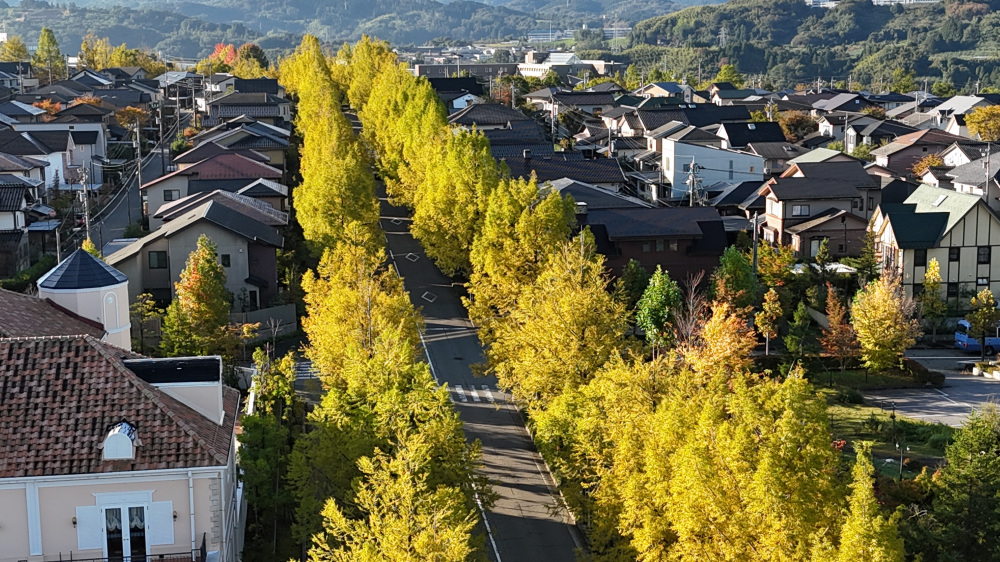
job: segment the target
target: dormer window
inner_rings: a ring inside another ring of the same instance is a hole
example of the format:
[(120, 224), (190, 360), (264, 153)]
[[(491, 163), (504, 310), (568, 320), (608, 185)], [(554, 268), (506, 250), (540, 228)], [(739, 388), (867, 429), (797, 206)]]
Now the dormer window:
[(138, 443), (136, 428), (127, 422), (120, 422), (110, 429), (103, 443), (103, 460), (130, 460), (135, 458), (135, 448)]

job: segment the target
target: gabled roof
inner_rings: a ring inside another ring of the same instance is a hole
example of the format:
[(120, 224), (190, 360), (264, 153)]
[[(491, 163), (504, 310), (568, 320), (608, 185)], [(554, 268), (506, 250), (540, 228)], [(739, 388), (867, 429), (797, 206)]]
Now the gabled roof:
[(724, 189), (711, 203), (713, 207), (738, 207), (751, 196), (756, 197), (763, 183), (762, 181), (746, 181), (732, 184)]
[(966, 164), (958, 166), (944, 173), (955, 183), (977, 187), (981, 187), (987, 182), (987, 178), (996, 180), (1000, 172), (1000, 157), (993, 155), (989, 157), (980, 157)]
[(0, 113), (13, 117), (22, 116), (38, 116), (46, 113), (45, 110), (34, 106), (30, 104), (14, 100), (12, 100), (0, 105)]
[(450, 124), (472, 127), (476, 125), (483, 126), (505, 125), (512, 121), (523, 121), (531, 119), (519, 111), (497, 104), (473, 104), (451, 115), (448, 120)]
[(573, 160), (569, 159), (556, 152), (552, 157), (533, 157), (527, 160), (522, 157), (514, 156), (505, 159), (506, 163), (510, 170), (511, 177), (519, 177), (528, 178), (534, 172), (539, 182), (549, 181), (564, 178), (568, 178), (578, 181), (591, 184), (601, 184), (610, 183), (619, 184), (625, 182), (625, 175), (617, 159), (609, 158), (602, 158), (594, 160), (581, 159), (579, 153), (573, 153)]
[(981, 198), (975, 195), (956, 192), (949, 189), (938, 188), (924, 184), (918, 187), (902, 204), (888, 204), (880, 206), (882, 214), (887, 216), (898, 244), (902, 248), (924, 248), (933, 247), (949, 232), (978, 204), (982, 202)]
[(35, 168), (46, 167), (51, 164), (47, 161), (39, 160), (27, 157), (21, 157), (10, 154), (0, 152), (0, 172), (22, 172), (29, 171)]
[(572, 92), (558, 92), (551, 95), (552, 100), (557, 103), (574, 107), (579, 106), (589, 106), (598, 105), (609, 106), (614, 105), (615, 101), (611, 93), (607, 92), (570, 91)]
[(262, 106), (275, 106), (289, 103), (288, 101), (273, 94), (261, 93), (244, 93), (235, 91), (214, 99), (208, 102), (208, 106), (235, 105)]
[(884, 146), (879, 147), (871, 151), (872, 155), (883, 156), (889, 156), (907, 148), (911, 146), (932, 145), (941, 145), (946, 146), (956, 142), (968, 141), (969, 139), (940, 130), (936, 129), (928, 129), (913, 132), (899, 136), (892, 142)]
[(587, 224), (601, 224), (606, 228), (608, 236), (611, 240), (638, 239), (646, 239), (660, 237), (688, 237), (700, 238), (706, 233), (702, 223), (718, 223), (721, 229), (721, 219), (717, 211), (710, 207), (678, 207), (670, 208), (658, 207), (649, 208), (602, 209), (588, 212), (586, 220)]
[(801, 172), (802, 176), (815, 180), (836, 180), (860, 188), (873, 188), (878, 187), (878, 181), (871, 175), (867, 173), (863, 163), (856, 160), (850, 161), (826, 162), (798, 162), (791, 165), (781, 176), (786, 177), (794, 175), (796, 171)]
[[(0, 356), (13, 359), (0, 363), (0, 377), (6, 389), (0, 404), (0, 427), (4, 428), (5, 439), (0, 440), (0, 478), (5, 478), (223, 466), (228, 464), (240, 398), (237, 389), (222, 388), (224, 417), (220, 425), (141, 379), (124, 365), (123, 360), (137, 356), (86, 335), (45, 338), (22, 338), (0, 339)], [(124, 420), (136, 429), (135, 459), (105, 463), (100, 447), (110, 429)]]
[(643, 201), (616, 193), (609, 190), (567, 178), (563, 178), (546, 182), (563, 196), (571, 195), (576, 203), (586, 203), (588, 211), (593, 210), (623, 208), (648, 208), (652, 206)]
[(0, 337), (37, 337), (75, 335), (90, 335), (100, 339), (105, 332), (102, 326), (97, 323), (74, 314), (46, 300), (33, 296), (6, 290), (0, 288), (0, 310), (4, 310), (0, 317)]
[(99, 98), (118, 107), (133, 106), (151, 102), (151, 96), (147, 93), (131, 88), (116, 89), (98, 90), (94, 92), (94, 96)]
[(945, 100), (934, 109), (935, 112), (946, 115), (957, 114), (965, 114), (982, 105), (991, 105), (995, 104), (982, 96), (962, 95), (958, 95)]
[(270, 226), (284, 226), (288, 224), (288, 213), (276, 209), (267, 203), (246, 195), (220, 190), (209, 192), (197, 193), (163, 205), (158, 210), (154, 216), (166, 222), (178, 217), (189, 210), (197, 207), (208, 201), (214, 201), (263, 224)]
[(857, 226), (866, 225), (867, 221), (863, 218), (857, 216), (842, 209), (833, 208), (829, 208), (806, 220), (784, 228), (785, 231), (794, 234), (799, 234), (837, 219), (836, 222), (841, 223), (841, 217), (844, 221), (851, 220)]
[(891, 121), (876, 121), (864, 126), (858, 125), (853, 121), (847, 126), (856, 130), (863, 137), (895, 137), (918, 131), (916, 128), (899, 122)]
[(861, 199), (861, 192), (850, 183), (834, 179), (816, 179), (805, 177), (783, 177), (771, 179), (760, 188), (757, 194), (764, 195), (771, 193), (780, 201)]
[(752, 142), (747, 145), (745, 150), (752, 153), (767, 159), (782, 159), (789, 160), (809, 152), (807, 149), (787, 142)]
[(263, 93), (278, 96), (280, 91), (281, 87), (277, 79), (264, 77), (248, 79), (236, 77), (233, 82), (234, 90), (241, 93)]
[(114, 112), (112, 110), (96, 106), (86, 103), (78, 103), (64, 108), (57, 113), (57, 116), (73, 115), (78, 116), (93, 116), (102, 118)]
[(38, 288), (54, 290), (76, 290), (115, 286), (128, 281), (127, 277), (116, 269), (79, 248), (54, 268), (42, 276), (38, 281)]
[(483, 95), (483, 88), (476, 79), (475, 77), (443, 77), (439, 78), (429, 78), (427, 79), (433, 89), (440, 94), (446, 92), (466, 92), (478, 96)]
[(288, 187), (273, 181), (261, 178), (256, 180), (237, 190), (236, 193), (250, 197), (272, 197), (283, 196), (287, 197), (288, 193)]
[(625, 90), (623, 87), (614, 82), (602, 82), (604, 83), (597, 84), (586, 89), (586, 91), (595, 92), (606, 92), (615, 93), (624, 92)]
[(813, 103), (813, 107), (818, 110), (825, 111), (842, 111), (846, 108), (855, 111), (859, 111), (872, 104), (858, 94), (854, 93), (841, 93), (831, 98), (817, 101)]
[(196, 163), (224, 153), (235, 153), (257, 162), (266, 163), (270, 162), (270, 158), (253, 150), (247, 149), (232, 149), (221, 146), (214, 142), (208, 141), (200, 144), (174, 158), (173, 162), (179, 164)]
[(0, 185), (0, 212), (13, 212), (22, 210), (26, 206), (27, 186)]
[(142, 190), (171, 178), (179, 176), (190, 176), (194, 179), (233, 179), (256, 178), (280, 179), (282, 175), (280, 170), (235, 153), (223, 153), (203, 160), (189, 167), (177, 170), (143, 185)]

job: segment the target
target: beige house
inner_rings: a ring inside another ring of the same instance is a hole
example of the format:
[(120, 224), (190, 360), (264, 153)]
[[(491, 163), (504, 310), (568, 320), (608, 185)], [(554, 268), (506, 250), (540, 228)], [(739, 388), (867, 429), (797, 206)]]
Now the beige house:
[(898, 271), (907, 294), (912, 296), (921, 290), (927, 263), (932, 259), (936, 259), (940, 267), (947, 298), (956, 302), (986, 287), (995, 293), (1000, 292), (1000, 221), (980, 197), (922, 184), (902, 203), (880, 205), (873, 219), (873, 227), (876, 237), (876, 248), (884, 267)]
[(192, 207), (179, 209), (177, 214), (150, 235), (135, 240), (126, 240), (127, 244), (104, 258), (106, 262), (124, 273), (129, 279), (129, 299), (132, 303), (140, 293), (149, 292), (157, 301), (166, 302), (173, 298), (174, 283), (178, 281), (190, 253), (195, 250), (199, 236), (205, 233), (216, 245), (219, 259), (225, 270), (227, 279), (226, 287), (234, 296), (233, 311), (245, 312), (269, 306), (271, 300), (277, 293), (276, 249), (282, 247), (283, 237), (275, 227), (264, 223), (263, 219), (209, 197)]
[(38, 338), (0, 338), (0, 355), (18, 360), (0, 362), (0, 377), (7, 385), (0, 406), (0, 425), (4, 430), (0, 452), (0, 562), (84, 559), (192, 561), (236, 562), (242, 545), (242, 488), (237, 479), (235, 431), (240, 399), (239, 391), (222, 386), (220, 357), (145, 359), (87, 335)]

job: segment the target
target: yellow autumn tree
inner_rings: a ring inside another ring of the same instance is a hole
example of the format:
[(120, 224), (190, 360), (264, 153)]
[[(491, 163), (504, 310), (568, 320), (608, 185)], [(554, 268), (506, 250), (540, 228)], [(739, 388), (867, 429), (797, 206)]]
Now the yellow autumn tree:
[(879, 279), (868, 282), (865, 287), (856, 294), (851, 311), (852, 325), (857, 335), (861, 350), (861, 355), (867, 368), (873, 371), (884, 371), (899, 364), (904, 351), (914, 344), (920, 335), (919, 324), (915, 317), (915, 306), (912, 300), (904, 295), (898, 276), (886, 271)]

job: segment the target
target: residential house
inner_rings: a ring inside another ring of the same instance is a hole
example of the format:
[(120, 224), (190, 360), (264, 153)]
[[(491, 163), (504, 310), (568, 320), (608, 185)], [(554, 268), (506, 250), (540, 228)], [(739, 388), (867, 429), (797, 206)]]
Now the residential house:
[(827, 148), (816, 148), (806, 153), (789, 160), (787, 164), (807, 163), (816, 162), (860, 162), (862, 161), (841, 151)]
[(783, 142), (752, 142), (748, 143), (743, 151), (764, 158), (764, 166), (763, 173), (766, 175), (780, 175), (785, 169), (788, 161), (805, 154), (810, 151), (794, 144)]
[(915, 103), (915, 97), (908, 94), (890, 92), (881, 94), (871, 94), (866, 97), (867, 101), (882, 108), (887, 112), (905, 105)]
[(109, 77), (104, 74), (94, 71), (88, 68), (85, 68), (70, 76), (70, 80), (74, 81), (96, 90), (99, 89), (115, 87), (115, 79)]
[(5, 381), (5, 397), (0, 403), (0, 423), (6, 430), (0, 445), (0, 505), (4, 505), (0, 537), (0, 560), (140, 560), (236, 562), (240, 555), (244, 507), (236, 460), (236, 431), (240, 400), (239, 391), (222, 384), (222, 363), (219, 357), (147, 359), (85, 334), (48, 337), (0, 338), (0, 354), (18, 360), (0, 362), (0, 380)]
[(944, 172), (954, 190), (961, 193), (970, 194), (982, 198), (989, 208), (1000, 213), (1000, 164), (1000, 154), (994, 153), (981, 157), (966, 164), (961, 165)]
[(620, 191), (626, 186), (626, 178), (618, 159), (604, 158), (592, 160), (584, 159), (579, 152), (558, 152), (553, 154), (537, 157), (530, 153), (519, 156), (515, 155), (504, 159), (512, 177), (528, 178), (534, 173), (539, 183), (566, 178), (579, 182), (593, 185), (613, 191)]
[(956, 95), (944, 101), (928, 112), (936, 117), (937, 126), (945, 124), (948, 118), (953, 115), (965, 115), (980, 107), (995, 105), (997, 102), (984, 95)]
[(966, 138), (935, 129), (929, 129), (914, 132), (897, 137), (894, 141), (871, 151), (877, 165), (885, 167), (899, 174), (908, 174), (915, 163), (927, 156), (939, 153), (956, 142), (966, 141)]
[(845, 138), (846, 127), (849, 122), (856, 126), (860, 126), (873, 123), (879, 120), (861, 114), (845, 112), (835, 112), (826, 114), (819, 117), (817, 121), (819, 127), (818, 132), (824, 136), (843, 142)]
[(284, 170), (285, 155), (290, 143), (290, 130), (254, 120), (250, 117), (242, 116), (237, 118), (226, 121), (200, 133), (190, 139), (195, 147), (210, 142), (235, 151), (244, 150), (251, 150), (264, 155), (268, 158), (268, 164), (280, 170)]
[(150, 229), (156, 229), (162, 222), (158, 219), (154, 218), (162, 205), (180, 199), (197, 192), (224, 189), (228, 191), (237, 191), (260, 179), (280, 181), (283, 173), (278, 169), (236, 153), (222, 153), (192, 165), (172, 172), (145, 184), (141, 188), (144, 198), (145, 213), (150, 217)]
[[(16, 122), (29, 123), (41, 122), (48, 114), (45, 110), (27, 103), (12, 100), (0, 105), (0, 115), (8, 117), (12, 119)], [(4, 124), (12, 124), (9, 120)]]
[(683, 279), (701, 272), (711, 272), (718, 264), (718, 259), (728, 245), (723, 220), (712, 207), (693, 207), (653, 208), (629, 207), (623, 208), (587, 209), (586, 215), (578, 215), (578, 222), (589, 227), (594, 236), (598, 251), (605, 255), (607, 266), (616, 272), (621, 272), (630, 259), (634, 259), (651, 273), (658, 265), (676, 279)]
[[(690, 199), (692, 195), (700, 197), (700, 187), (728, 181), (763, 181), (764, 158), (756, 155), (724, 149), (714, 146), (677, 141), (668, 138), (663, 141), (661, 169), (663, 182), (671, 188), (667, 193), (653, 195), (649, 198), (654, 201)], [(696, 186), (689, 185), (692, 175), (696, 181)]]
[(18, 87), (14, 88), (17, 92), (22, 92), (37, 88), (39, 84), (39, 80), (30, 62), (0, 62), (0, 72), (18, 77)]
[(635, 95), (646, 98), (653, 98), (657, 97), (674, 98), (683, 103), (693, 103), (692, 98), (694, 90), (690, 85), (673, 82), (651, 82), (634, 91)]
[(856, 123), (852, 121), (846, 125), (844, 144), (844, 151), (853, 152), (858, 145), (864, 144), (875, 147), (891, 141), (900, 136), (917, 131), (917, 128), (899, 122), (889, 121), (878, 121), (867, 123), (862, 122)]
[(749, 99), (749, 98), (758, 99), (756, 89), (733, 89), (731, 90), (718, 90), (711, 94), (710, 102), (720, 106)]
[(902, 203), (880, 205), (873, 222), (873, 228), (876, 238), (876, 249), (884, 268), (899, 272), (906, 295), (914, 296), (920, 293), (928, 261), (937, 259), (945, 287), (945, 298), (957, 305), (966, 305), (968, 297), (985, 288), (995, 292), (1000, 291), (1000, 220), (981, 197), (925, 185), (921, 185)]
[(247, 93), (233, 92), (207, 102), (208, 115), (204, 121), (205, 125), (211, 127), (221, 122), (238, 117), (246, 116), (262, 122), (281, 127), (291, 121), (291, 105), (289, 101), (275, 95), (263, 93)]
[(481, 130), (510, 128), (511, 123), (518, 121), (532, 121), (529, 117), (517, 110), (502, 105), (492, 104), (473, 104), (449, 116), (449, 124), (468, 129), (474, 128)]
[(0, 187), (0, 278), (11, 278), (18, 272), (29, 267), (30, 263), (28, 224), (29, 193), (27, 185), (15, 183), (2, 183)]
[(276, 250), (283, 246), (283, 238), (277, 228), (259, 220), (261, 213), (259, 208), (250, 211), (236, 204), (210, 198), (196, 201), (197, 205), (180, 207), (175, 214), (163, 216), (156, 221), (164, 223), (148, 235), (133, 242), (105, 257), (106, 262), (124, 272), (130, 280), (129, 296), (132, 301), (141, 293), (148, 292), (159, 302), (168, 302), (174, 297), (174, 285), (179, 279), (189, 254), (196, 249), (198, 236), (205, 234), (216, 244), (220, 262), (226, 270), (227, 278), (226, 287), (234, 296), (234, 310), (240, 313), (267, 307), (277, 293)]

